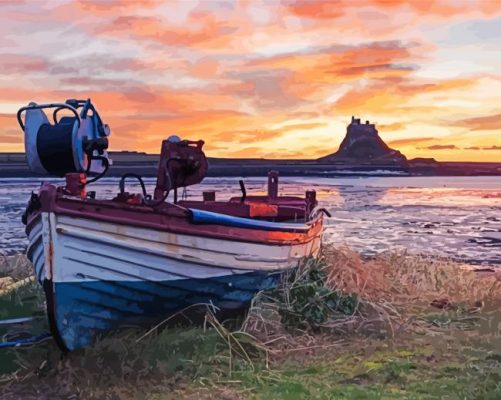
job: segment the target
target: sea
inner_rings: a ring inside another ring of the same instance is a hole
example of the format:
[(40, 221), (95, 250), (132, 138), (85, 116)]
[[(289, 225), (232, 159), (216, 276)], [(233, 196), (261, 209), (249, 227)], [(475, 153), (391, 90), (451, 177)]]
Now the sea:
[[(389, 251), (406, 251), (412, 254), (442, 257), (473, 265), (501, 268), (501, 177), (336, 177), (332, 178), (298, 177), (280, 177), (280, 194), (302, 196), (306, 190), (316, 189), (318, 202), (333, 215), (325, 220), (324, 242), (338, 246), (349, 246), (368, 258)], [(0, 254), (9, 255), (26, 252), (27, 242), (21, 217), (32, 191), (37, 191), (43, 179), (23, 178), (0, 179)], [(200, 199), (203, 190), (215, 190), (217, 198), (221, 200), (240, 195), (239, 178), (206, 178), (202, 184), (190, 188), (179, 194), (189, 199)], [(105, 178), (88, 186), (87, 191), (95, 190), (98, 198), (109, 198), (118, 192), (118, 178)], [(244, 178), (248, 195), (266, 193), (266, 178)], [(139, 191), (139, 186), (132, 182), (126, 187), (129, 192)], [(148, 189), (152, 193), (155, 181), (151, 179), (145, 179)], [(52, 180), (61, 184), (63, 180)]]

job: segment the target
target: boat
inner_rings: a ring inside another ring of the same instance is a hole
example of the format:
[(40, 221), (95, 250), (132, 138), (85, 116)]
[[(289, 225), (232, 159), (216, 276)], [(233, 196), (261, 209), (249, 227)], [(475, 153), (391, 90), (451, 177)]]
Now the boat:
[[(45, 291), (49, 324), (53, 337), (62, 350), (70, 351), (91, 345), (97, 340), (125, 327), (151, 327), (182, 311), (198, 305), (209, 305), (218, 317), (246, 311), (257, 292), (277, 287), (286, 272), (296, 268), (303, 258), (319, 255), (324, 214), (317, 204), (315, 191), (306, 191), (304, 197), (280, 196), (278, 188), (279, 173), (272, 171), (268, 174), (268, 191), (266, 195), (247, 195), (244, 182), (240, 181), (240, 194), (227, 200), (218, 200), (216, 191), (204, 191), (201, 200), (178, 199), (178, 189), (201, 183), (209, 167), (203, 149), (204, 141), (191, 141), (172, 136), (162, 141), (156, 184), (153, 195), (148, 194), (143, 179), (132, 173), (125, 174), (119, 182), (116, 196), (108, 199), (97, 198), (95, 191), (88, 191), (89, 185), (104, 175), (112, 163), (107, 153), (110, 129), (101, 119), (91, 100), (70, 99), (63, 103), (39, 104), (31, 103), (18, 111), (18, 121), (24, 133), (27, 161), (32, 171), (46, 175), (65, 177), (64, 184), (42, 183), (37, 193), (32, 193), (23, 217), (29, 242), (27, 254), (33, 265), (36, 277)], [(137, 194), (126, 191), (126, 183), (132, 180), (138, 181), (142, 190)], [(53, 121), (49, 122), (46, 109), (53, 109)]]

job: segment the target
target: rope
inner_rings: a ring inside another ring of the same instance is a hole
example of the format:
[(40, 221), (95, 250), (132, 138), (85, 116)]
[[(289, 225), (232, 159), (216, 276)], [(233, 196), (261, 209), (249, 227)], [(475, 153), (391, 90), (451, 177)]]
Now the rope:
[(0, 326), (3, 325), (17, 325), (32, 321), (35, 318), (31, 317), (23, 317), (19, 318), (15, 318), (11, 319), (0, 320)]
[(42, 342), (52, 338), (52, 335), (49, 333), (45, 333), (40, 335), (27, 338), (4, 342), (0, 342), (0, 348), (11, 348), (27, 346), (34, 345)]

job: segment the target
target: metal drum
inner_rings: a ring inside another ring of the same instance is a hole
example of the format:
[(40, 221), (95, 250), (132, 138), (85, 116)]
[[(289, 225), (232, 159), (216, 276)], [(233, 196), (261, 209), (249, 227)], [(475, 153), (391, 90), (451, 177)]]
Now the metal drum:
[[(18, 111), (17, 118), (25, 136), (25, 147), (26, 159), (29, 167), (35, 174), (63, 176), (67, 173), (80, 172), (101, 174), (107, 169), (111, 162), (106, 151), (110, 132), (108, 125), (104, 124), (90, 100), (80, 100), (70, 99), (63, 103), (37, 104), (32, 102)], [(64, 116), (58, 119), (58, 113), (64, 110), (71, 111), (71, 116)], [(53, 109), (52, 115), (53, 121), (51, 124), (44, 110)], [(24, 122), (22, 116), (25, 112)]]

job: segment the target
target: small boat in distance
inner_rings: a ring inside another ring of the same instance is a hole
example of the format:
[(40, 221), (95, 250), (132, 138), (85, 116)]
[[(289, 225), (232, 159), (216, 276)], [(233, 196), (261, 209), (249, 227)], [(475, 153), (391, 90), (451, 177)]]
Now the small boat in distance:
[[(24, 132), (27, 161), (33, 171), (48, 175), (65, 176), (65, 186), (43, 183), (38, 192), (32, 194), (23, 218), (29, 240), (27, 254), (33, 264), (37, 278), (45, 290), (50, 328), (57, 343), (64, 350), (72, 350), (90, 345), (98, 338), (123, 327), (153, 325), (186, 308), (200, 303), (213, 305), (219, 316), (246, 310), (256, 292), (277, 286), (284, 272), (295, 268), (303, 257), (316, 256), (320, 251), (323, 216), (317, 204), (315, 191), (307, 191), (304, 198), (278, 195), (278, 173), (271, 171), (268, 176), (268, 194), (263, 196), (247, 195), (244, 183), (240, 181), (241, 195), (226, 201), (218, 201), (215, 191), (205, 191), (201, 200), (178, 200), (177, 190), (201, 182), (209, 169), (203, 149), (204, 142), (183, 140), (173, 136), (162, 142), (156, 187), (153, 196), (149, 195), (140, 176), (130, 173), (123, 175), (119, 182), (118, 195), (109, 199), (97, 199), (94, 192), (86, 190), (88, 185), (103, 176), (111, 163), (106, 152), (110, 130), (103, 122), (89, 99), (42, 105), (31, 103), (18, 111), (18, 120)], [(125, 182), (132, 179), (140, 183), (142, 193), (130, 193), (125, 190)], [(52, 124), (43, 109), (54, 109)], [(72, 114), (58, 119), (60, 112)], [(173, 201), (166, 201), (171, 193)]]

